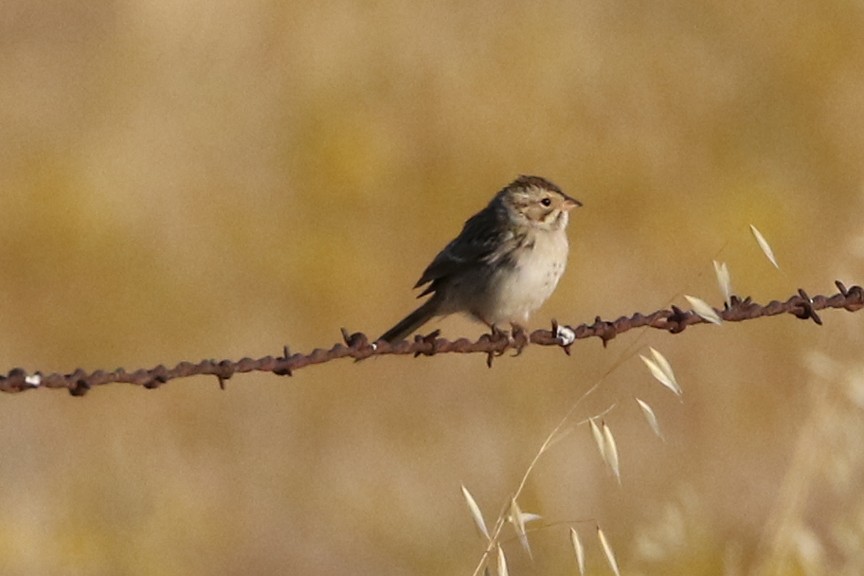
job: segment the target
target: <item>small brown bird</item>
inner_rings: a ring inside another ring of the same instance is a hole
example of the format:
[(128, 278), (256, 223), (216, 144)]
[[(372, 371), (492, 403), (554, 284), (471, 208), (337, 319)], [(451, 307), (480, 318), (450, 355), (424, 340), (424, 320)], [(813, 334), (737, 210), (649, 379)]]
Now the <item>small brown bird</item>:
[(441, 251), (423, 273), (415, 288), (429, 284), (419, 296), (432, 295), (427, 301), (379, 338), (391, 343), (404, 339), (432, 318), (459, 312), (466, 313), (483, 322), (493, 330), (505, 323), (510, 323), (514, 329), (525, 327), (531, 313), (542, 305), (554, 291), (566, 265), (568, 253), (566, 230), (570, 210), (583, 204), (564, 193), (558, 186), (543, 178), (535, 176), (521, 176), (497, 193), (485, 208), (466, 221), (460, 234)]

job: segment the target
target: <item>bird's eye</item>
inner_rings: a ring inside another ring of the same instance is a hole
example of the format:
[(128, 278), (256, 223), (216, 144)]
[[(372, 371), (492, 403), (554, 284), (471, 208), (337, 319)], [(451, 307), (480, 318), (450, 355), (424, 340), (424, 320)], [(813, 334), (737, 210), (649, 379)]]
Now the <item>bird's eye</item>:
[(540, 202), (542, 206), (547, 207), (551, 206), (552, 202), (550, 198), (546, 197), (547, 198), (543, 198)]

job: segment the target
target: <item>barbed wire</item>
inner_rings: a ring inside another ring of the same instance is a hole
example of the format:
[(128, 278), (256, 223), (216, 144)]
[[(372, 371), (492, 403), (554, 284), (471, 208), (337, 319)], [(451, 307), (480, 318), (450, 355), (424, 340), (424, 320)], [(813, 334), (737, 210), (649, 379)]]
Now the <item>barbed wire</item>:
[[(326, 349), (315, 349), (307, 354), (291, 353), (286, 345), (279, 357), (245, 358), (236, 361), (203, 360), (197, 363), (181, 362), (171, 369), (163, 365), (129, 372), (122, 368), (111, 371), (97, 370), (89, 373), (79, 369), (67, 374), (28, 372), (20, 368), (11, 369), (6, 376), (0, 376), (0, 392), (12, 393), (39, 388), (66, 389), (74, 396), (82, 396), (95, 386), (113, 383), (127, 383), (153, 389), (175, 379), (199, 375), (215, 376), (223, 390), (226, 381), (236, 374), (257, 371), (290, 377), (298, 369), (346, 357), (361, 360), (372, 356), (395, 355), (431, 356), (447, 353), (483, 353), (490, 368), (494, 358), (512, 349), (518, 354), (529, 343), (544, 346), (559, 346), (567, 355), (575, 341), (594, 337), (602, 339), (603, 345), (623, 333), (643, 326), (678, 334), (691, 325), (710, 322), (695, 312), (673, 306), (645, 315), (638, 313), (608, 322), (596, 316), (594, 323), (572, 326), (559, 324), (553, 320), (551, 330), (540, 329), (529, 333), (516, 329), (512, 335), (501, 331), (484, 335), (474, 342), (462, 337), (452, 341), (440, 337), (437, 330), (426, 336), (416, 336), (413, 341), (371, 343), (365, 333), (342, 330), (343, 342)], [(864, 289), (857, 285), (847, 288), (841, 281), (835, 281), (839, 293), (829, 296), (809, 296), (803, 289), (783, 302), (775, 300), (763, 305), (754, 302), (749, 298), (731, 297), (722, 310), (714, 310), (723, 321), (736, 322), (786, 314), (822, 325), (818, 311), (828, 309), (844, 309), (853, 313), (864, 307)]]

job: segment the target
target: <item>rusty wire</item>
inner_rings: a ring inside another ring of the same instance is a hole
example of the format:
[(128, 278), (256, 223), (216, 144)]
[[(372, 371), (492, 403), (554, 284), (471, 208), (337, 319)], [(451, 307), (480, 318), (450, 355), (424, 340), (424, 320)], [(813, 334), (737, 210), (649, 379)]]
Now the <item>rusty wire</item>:
[[(601, 339), (605, 348), (608, 341), (623, 333), (636, 328), (649, 327), (675, 334), (683, 332), (688, 326), (708, 322), (694, 312), (681, 309), (674, 305), (669, 309), (662, 309), (647, 315), (638, 313), (607, 322), (598, 317), (590, 324), (581, 324), (575, 327), (557, 324), (553, 319), (551, 330), (537, 329), (529, 335), (519, 330), (512, 335), (501, 332), (485, 335), (473, 342), (463, 337), (454, 341), (438, 337), (439, 332), (392, 344), (384, 342), (370, 343), (366, 335), (359, 332), (350, 334), (342, 329), (343, 342), (326, 349), (315, 349), (307, 354), (291, 353), (286, 345), (279, 357), (267, 356), (258, 359), (244, 358), (238, 361), (224, 360), (203, 360), (197, 363), (182, 362), (171, 368), (160, 365), (150, 369), (141, 369), (129, 372), (121, 368), (111, 371), (97, 370), (89, 373), (79, 369), (67, 374), (28, 372), (20, 368), (11, 369), (6, 376), (0, 376), (0, 391), (9, 393), (41, 388), (66, 389), (74, 396), (81, 396), (95, 386), (113, 383), (128, 383), (150, 389), (157, 388), (170, 380), (197, 375), (215, 375), (222, 389), (233, 374), (259, 371), (290, 376), (297, 370), (312, 365), (348, 357), (358, 360), (381, 355), (397, 355), (430, 356), (446, 353), (483, 353), (490, 367), (494, 358), (510, 350), (520, 351), (528, 343), (560, 347), (569, 355), (573, 341), (565, 341), (560, 336), (560, 329), (572, 331), (573, 340), (596, 337)], [(724, 304), (724, 310), (715, 310), (723, 321), (735, 322), (785, 314), (822, 324), (818, 311), (828, 309), (844, 309), (853, 313), (864, 307), (864, 290), (858, 284), (847, 289), (841, 281), (835, 281), (839, 293), (829, 296), (809, 296), (803, 289), (783, 302), (774, 300), (762, 306), (748, 298), (731, 297), (731, 304)]]

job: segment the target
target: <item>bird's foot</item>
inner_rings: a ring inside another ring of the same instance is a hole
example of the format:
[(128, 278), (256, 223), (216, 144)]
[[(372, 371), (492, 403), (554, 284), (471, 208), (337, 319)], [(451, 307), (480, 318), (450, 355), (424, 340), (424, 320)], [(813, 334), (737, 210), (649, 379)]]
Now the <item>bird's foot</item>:
[(529, 342), (529, 336), (527, 330), (515, 323), (511, 323), (512, 331), (512, 335), (510, 338), (510, 345), (516, 349), (514, 357), (520, 355)]
[(490, 324), (490, 334), (484, 336), (490, 343), (495, 344), (504, 343), (504, 346), (499, 351), (489, 351), (487, 354), (487, 366), (491, 368), (494, 358), (502, 355), (511, 344), (511, 338), (509, 332), (508, 332), (499, 328), (494, 324)]

